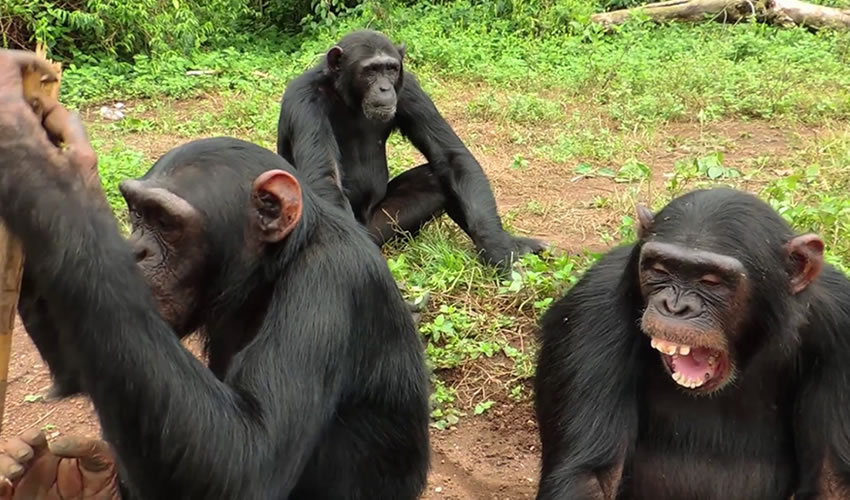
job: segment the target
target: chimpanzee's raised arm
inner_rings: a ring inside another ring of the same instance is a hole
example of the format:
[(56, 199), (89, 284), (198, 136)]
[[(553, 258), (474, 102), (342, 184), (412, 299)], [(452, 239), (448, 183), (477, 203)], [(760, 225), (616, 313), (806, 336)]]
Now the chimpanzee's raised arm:
[(543, 242), (529, 238), (513, 237), (503, 229), (497, 209), (497, 205), (488, 180), (481, 166), (438, 110), (431, 99), (424, 91), (413, 74), (406, 72), (398, 101), (397, 122), (400, 130), (428, 160), (428, 164), (439, 178), (448, 197), (447, 212), (472, 239), (477, 248), (482, 251), (484, 260), (495, 264), (508, 265), (522, 253), (540, 251), (546, 246)]
[[(335, 283), (323, 283), (325, 298), (321, 303), (300, 292), (323, 280), (304, 265), (292, 263), (299, 271), (269, 292), (281, 310), (268, 315), (257, 336), (240, 353), (221, 382), (183, 347), (157, 310), (157, 306), (111, 213), (91, 192), (79, 172), (86, 170), (50, 144), (42, 128), (24, 101), (0, 87), (0, 218), (22, 241), (34, 282), (53, 310), (62, 310), (66, 327), (59, 331), (64, 348), (79, 359), (82, 389), (89, 394), (98, 413), (106, 439), (116, 448), (121, 476), (131, 492), (145, 498), (286, 498), (296, 483), (323, 428), (331, 418), (341, 388), (340, 360), (328, 359), (328, 353), (345, 352), (349, 326), (345, 321), (348, 289)], [(310, 324), (280, 324), (279, 319), (305, 315), (314, 319)], [(330, 316), (325, 309), (329, 302), (343, 311)], [(312, 217), (309, 206), (304, 208), (304, 219)], [(269, 366), (281, 367), (276, 372), (263, 369)]]

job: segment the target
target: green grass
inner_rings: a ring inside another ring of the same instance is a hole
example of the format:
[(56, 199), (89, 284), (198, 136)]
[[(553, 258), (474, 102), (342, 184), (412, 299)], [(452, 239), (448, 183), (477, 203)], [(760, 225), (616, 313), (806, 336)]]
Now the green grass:
[[(307, 37), (281, 44), (261, 39), (248, 49), (225, 48), (187, 56), (169, 55), (153, 60), (140, 56), (133, 65), (95, 58), (70, 67), (63, 79), (63, 99), (76, 107), (96, 109), (104, 101), (129, 101), (129, 119), (90, 128), (100, 157), (101, 175), (112, 207), (122, 219), (125, 209), (116, 187), (121, 179), (140, 175), (156, 160), (149, 143), (158, 137), (177, 142), (219, 134), (233, 135), (274, 149), (279, 99), (287, 82), (317, 59), (341, 33), (363, 25), (382, 30), (408, 46), (408, 68), (415, 70), (422, 84), (457, 128), (476, 125), (461, 136), (479, 155), (494, 154), (498, 160), (486, 166), (525, 186), (574, 179), (554, 202), (534, 193), (505, 213), (508, 226), (557, 217), (559, 203), (574, 203), (593, 210), (592, 242), (611, 245), (634, 238), (634, 203), (643, 201), (657, 210), (674, 196), (699, 186), (723, 184), (745, 187), (763, 196), (800, 231), (817, 231), (827, 240), (829, 261), (845, 269), (850, 259), (850, 82), (850, 35), (744, 24), (729, 26), (714, 24), (658, 27), (634, 22), (608, 37), (581, 21), (589, 10), (563, 1), (531, 16), (518, 1), (510, 14), (498, 15), (489, 7), (460, 0), (450, 4), (409, 6), (373, 5)], [(573, 283), (598, 254), (589, 251), (526, 256), (509, 277), (500, 277), (477, 261), (468, 238), (446, 217), (426, 228), (417, 238), (384, 249), (392, 274), (405, 285), (405, 295), (416, 300), (428, 292), (432, 299), (420, 329), (434, 376), (433, 425), (443, 429), (467, 415), (483, 414), (497, 405), (529, 401), (534, 365), (534, 327), (539, 315)], [(760, 123), (759, 133), (770, 133), (771, 127), (800, 130), (799, 144), (785, 145), (775, 153), (758, 143), (732, 160), (721, 151), (753, 137), (722, 124), (743, 124)], [(389, 141), (389, 164), (393, 176), (418, 162), (418, 153), (396, 133)], [(574, 218), (553, 224), (553, 231), (577, 237)], [(667, 155), (676, 156), (660, 184), (654, 175)], [(186, 76), (188, 69), (218, 70), (214, 76)], [(602, 186), (602, 191), (578, 192), (585, 185)], [(561, 15), (573, 21), (558, 25)]]

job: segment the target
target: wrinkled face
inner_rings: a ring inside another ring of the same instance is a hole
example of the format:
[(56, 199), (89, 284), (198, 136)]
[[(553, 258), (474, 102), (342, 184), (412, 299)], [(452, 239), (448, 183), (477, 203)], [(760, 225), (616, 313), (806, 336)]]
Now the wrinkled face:
[(132, 228), (129, 241), (135, 253), (138, 264), (151, 288), (162, 315), (180, 337), (190, 334), (195, 326), (193, 318), (199, 306), (202, 280), (208, 252), (201, 216), (195, 208), (184, 199), (161, 187), (157, 187), (148, 181), (128, 180), (120, 182), (120, 189), (128, 206)]
[[(132, 232), (129, 241), (135, 253), (138, 265), (150, 286), (162, 316), (181, 339), (191, 333), (209, 319), (208, 296), (218, 296), (240, 286), (239, 279), (210, 284), (207, 276), (211, 270), (217, 274), (223, 268), (232, 269), (244, 264), (251, 272), (260, 262), (267, 246), (282, 243), (301, 220), (302, 205), (301, 186), (292, 174), (283, 170), (269, 170), (250, 180), (251, 195), (244, 207), (234, 203), (222, 202), (230, 210), (234, 210), (240, 215), (231, 220), (243, 221), (244, 210), (248, 209), (249, 221), (240, 233), (239, 249), (213, 248), (213, 228), (227, 227), (226, 222), (214, 220), (205, 221), (201, 212), (183, 197), (163, 187), (159, 180), (124, 180), (118, 185), (131, 213)], [(214, 186), (205, 183), (216, 183), (215, 177), (194, 175), (181, 181), (192, 182), (202, 190), (212, 192)], [(169, 176), (180, 175), (179, 165)], [(219, 183), (219, 190), (239, 185), (227, 184), (225, 188)]]
[(721, 389), (733, 379), (736, 371), (736, 361), (733, 354), (738, 331), (748, 310), (750, 286), (744, 266), (736, 258), (707, 251), (681, 247), (673, 244), (651, 241), (642, 246), (639, 268), (639, 282), (645, 305), (640, 328), (650, 337), (651, 346), (659, 352), (663, 366), (677, 384), (697, 394), (708, 394)]
[(379, 52), (373, 56), (356, 63), (354, 69), (354, 83), (359, 89), (362, 96), (361, 105), (364, 116), (368, 119), (383, 122), (390, 121), (395, 115), (397, 107), (397, 93), (396, 88), (400, 78), (401, 70), (401, 61), (392, 56)]
[[(380, 35), (370, 35), (366, 36), (372, 43), (357, 43), (343, 40), (340, 45), (333, 46), (327, 53), (327, 66), (333, 74), (336, 88), (345, 98), (349, 106), (358, 106), (367, 119), (385, 123), (394, 119), (397, 109), (398, 96), (403, 84), (403, 60), (406, 49), (404, 45), (396, 46)], [(348, 48), (343, 49), (342, 44)]]

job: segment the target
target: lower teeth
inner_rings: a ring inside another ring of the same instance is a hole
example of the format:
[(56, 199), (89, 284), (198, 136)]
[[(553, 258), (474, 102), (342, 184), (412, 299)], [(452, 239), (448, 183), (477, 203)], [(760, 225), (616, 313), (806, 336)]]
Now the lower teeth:
[(680, 373), (677, 372), (672, 375), (673, 380), (678, 384), (684, 387), (691, 388), (696, 388), (702, 386), (710, 378), (709, 374), (705, 374), (705, 380), (691, 379), (686, 377)]

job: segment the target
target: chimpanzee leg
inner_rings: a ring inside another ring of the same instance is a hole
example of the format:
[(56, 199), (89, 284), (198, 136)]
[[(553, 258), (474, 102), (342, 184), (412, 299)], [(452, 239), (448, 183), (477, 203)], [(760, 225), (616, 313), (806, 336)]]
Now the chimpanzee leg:
[(400, 231), (414, 235), (429, 221), (441, 215), (445, 211), (446, 199), (438, 180), (426, 163), (406, 171), (392, 179), (388, 184), (386, 196), (373, 210), (368, 229), (376, 243), (380, 246), (396, 237)]
[[(426, 164), (408, 170), (394, 178), (388, 184), (386, 196), (374, 210), (367, 228), (374, 241), (380, 246), (398, 236), (398, 230), (414, 236), (427, 222), (443, 214), (446, 200), (437, 178)], [(418, 304), (411, 301), (406, 302), (414, 319), (414, 323), (418, 326), (422, 311), (426, 309), (430, 298), (427, 293)], [(399, 288), (403, 290), (405, 285), (399, 283)]]

